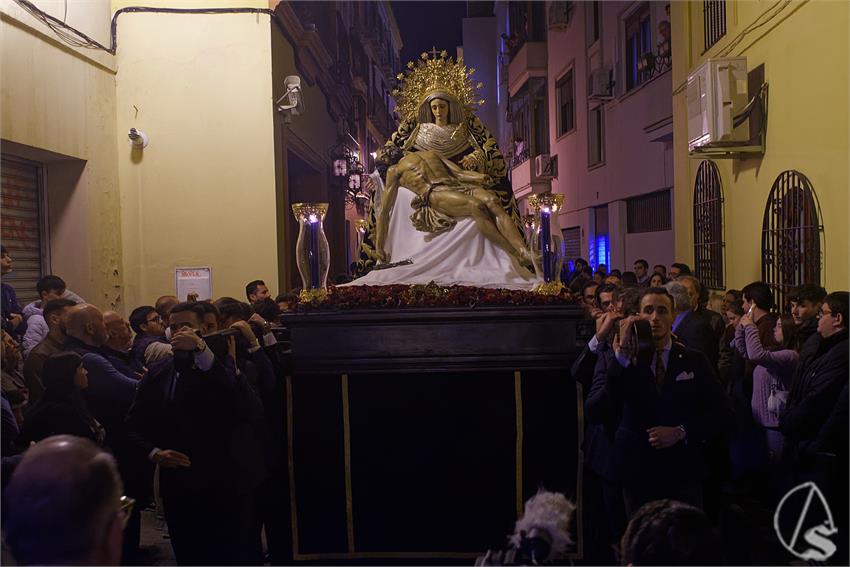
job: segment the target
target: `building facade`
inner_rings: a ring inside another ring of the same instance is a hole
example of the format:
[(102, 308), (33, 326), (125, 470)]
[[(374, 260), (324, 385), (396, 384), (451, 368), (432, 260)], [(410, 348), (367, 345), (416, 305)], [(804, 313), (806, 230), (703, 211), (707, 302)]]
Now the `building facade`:
[[(739, 288), (760, 278), (772, 285), (781, 305), (790, 286), (806, 282), (819, 283), (831, 291), (847, 289), (848, 281), (848, 110), (848, 19), (850, 11), (846, 2), (793, 2), (772, 4), (727, 0), (672, 3), (674, 112), (675, 228), (676, 257), (695, 265), (699, 277), (712, 281), (716, 288)], [(688, 79), (707, 59), (745, 57), (747, 94), (750, 101), (762, 90), (764, 101), (755, 100), (765, 115), (758, 120), (747, 119), (754, 146), (762, 145), (760, 151), (720, 156), (709, 147), (689, 155), (689, 110)]]
[(583, 256), (592, 264), (630, 270), (635, 259), (643, 258), (652, 263), (670, 264), (674, 258), (671, 186), (673, 181), (669, 6), (667, 2), (510, 2), (497, 3), (496, 15), (502, 39), (501, 74), (506, 77), (505, 119), (511, 132), (501, 140), (506, 154), (510, 154), (512, 184), (522, 209), (528, 196), (549, 191), (566, 195), (560, 217), (568, 260)]
[[(7, 278), (27, 295), (40, 274), (60, 274), (73, 290), (100, 307), (127, 310), (175, 291), (175, 267), (211, 267), (213, 296), (243, 297), (245, 282), (261, 277), (274, 292), (301, 284), (293, 261), (296, 231), (290, 204), (300, 201), (329, 202), (330, 210), (325, 226), (331, 246), (331, 275), (346, 271), (351, 240), (346, 221), (346, 190), (333, 173), (333, 157), (342, 140), (349, 156), (368, 167), (368, 152), (382, 143), (393, 128), (388, 81), (397, 69), (400, 40), (388, 3), (241, 2), (209, 1), (153, 1), (143, 10), (123, 10), (135, 3), (122, 1), (69, 4), (67, 15), (59, 4), (49, 3), (30, 11), (11, 0), (2, 0), (2, 117), (3, 187), (3, 242), (16, 260), (18, 279)], [(277, 111), (275, 102), (285, 93), (284, 78), (299, 75), (306, 111), (290, 118)], [(62, 41), (46, 23), (46, 13), (64, 20), (73, 45)], [(127, 135), (131, 127), (146, 133), (150, 144), (142, 150), (131, 148)], [(199, 8), (229, 9), (218, 13), (196, 13)]]

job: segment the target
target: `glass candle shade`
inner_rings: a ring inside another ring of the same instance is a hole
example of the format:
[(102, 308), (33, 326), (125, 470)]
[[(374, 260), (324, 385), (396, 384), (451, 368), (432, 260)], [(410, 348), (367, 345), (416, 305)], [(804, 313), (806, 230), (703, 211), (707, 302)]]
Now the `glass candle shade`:
[(534, 253), (535, 271), (547, 283), (559, 280), (564, 258), (563, 247), (563, 236), (561, 232), (557, 212), (563, 205), (563, 194), (544, 194), (542, 195), (532, 195), (528, 201), (529, 206), (534, 212), (536, 220), (535, 235), (531, 240), (531, 248)]
[(328, 209), (328, 203), (294, 203), (292, 207), (293, 213), (299, 224), (299, 232), (296, 247), (296, 261), (299, 273), (302, 278), (302, 290), (314, 290), (325, 289), (330, 262), (329, 245), (323, 227), (323, 221)]

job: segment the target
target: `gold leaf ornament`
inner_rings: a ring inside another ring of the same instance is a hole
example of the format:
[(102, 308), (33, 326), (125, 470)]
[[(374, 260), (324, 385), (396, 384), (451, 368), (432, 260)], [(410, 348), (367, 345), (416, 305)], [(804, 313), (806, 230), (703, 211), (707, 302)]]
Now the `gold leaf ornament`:
[(422, 52), (420, 60), (407, 62), (407, 71), (398, 75), (397, 92), (393, 93), (400, 115), (407, 120), (415, 117), (421, 105), (429, 94), (439, 91), (446, 92), (457, 98), (467, 116), (473, 114), (476, 107), (481, 104), (477, 97), (477, 90), (483, 88), (483, 83), (473, 83), (470, 77), (476, 69), (466, 67), (461, 57), (456, 61), (444, 50), (438, 53), (435, 49), (430, 52)]

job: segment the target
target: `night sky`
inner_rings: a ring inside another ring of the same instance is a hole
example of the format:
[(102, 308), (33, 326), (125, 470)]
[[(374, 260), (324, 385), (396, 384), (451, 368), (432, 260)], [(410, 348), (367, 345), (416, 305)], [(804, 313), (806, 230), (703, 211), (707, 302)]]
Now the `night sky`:
[(462, 19), (467, 15), (467, 2), (463, 1), (414, 1), (392, 0), (391, 5), (401, 33), (403, 44), (401, 55), (401, 65), (405, 66), (409, 61), (418, 59), (422, 51), (430, 51), (433, 45), (440, 51), (444, 49), (452, 56), (456, 56), (456, 47), (462, 44)]

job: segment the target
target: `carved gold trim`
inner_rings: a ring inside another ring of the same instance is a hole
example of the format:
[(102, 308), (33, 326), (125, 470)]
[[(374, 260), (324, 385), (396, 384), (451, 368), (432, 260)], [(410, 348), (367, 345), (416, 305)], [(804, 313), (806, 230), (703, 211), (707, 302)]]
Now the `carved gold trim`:
[(516, 502), (517, 518), (522, 517), (524, 510), (523, 485), (523, 450), (524, 438), (522, 396), (521, 372), (517, 369), (514, 373), (514, 384), (516, 419), (516, 476), (515, 480), (516, 484)]
[(353, 499), (351, 465), (350, 430), (350, 411), (348, 374), (341, 374), (341, 380), (343, 425), (345, 489), (346, 497), (346, 510), (347, 542), (349, 555), (355, 553), (354, 527), (353, 524)]
[(300, 555), (298, 550), (299, 542), (296, 502), (296, 492), (294, 462), (293, 406), (292, 385), (292, 377), (287, 375), (285, 378), (286, 398), (286, 409), (287, 431), (289, 483), (290, 497), (291, 527), (293, 556), (297, 557)]

